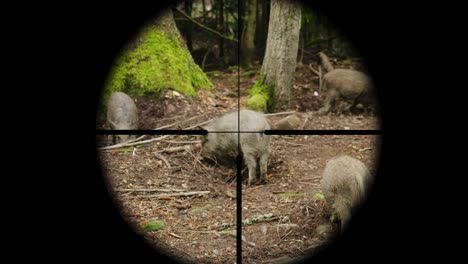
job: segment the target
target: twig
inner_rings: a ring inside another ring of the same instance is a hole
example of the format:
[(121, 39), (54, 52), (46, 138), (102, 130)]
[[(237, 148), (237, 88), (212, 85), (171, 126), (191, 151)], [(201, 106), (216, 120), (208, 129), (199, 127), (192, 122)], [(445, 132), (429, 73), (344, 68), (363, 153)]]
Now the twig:
[(195, 20), (187, 14), (181, 10), (177, 8), (172, 8), (182, 15), (192, 22), (199, 26), (200, 27), (217, 35), (223, 38), (234, 42), (238, 42), (238, 40), (237, 39), (233, 37), (229, 37), (225, 36), (218, 32), (202, 24)]
[(191, 191), (193, 192), (189, 192), (171, 193), (167, 194), (149, 195), (141, 195), (135, 197), (142, 198), (153, 198), (168, 197), (187, 196), (191, 196), (210, 193), (210, 191)]
[(200, 160), (189, 150), (186, 151), (194, 158), (197, 163), (198, 163), (204, 168), (208, 170), (210, 169), (202, 163), (201, 164)]
[(186, 190), (184, 189), (170, 189), (149, 188), (145, 189), (114, 189), (114, 191), (119, 192), (182, 192)]
[(187, 122), (192, 120), (203, 116), (207, 114), (203, 114), (201, 115), (196, 116), (186, 119), (185, 119), (181, 121), (175, 122), (171, 124), (156, 128), (153, 130), (159, 130), (170, 127), (180, 124)]
[[(127, 142), (117, 144), (109, 146), (98, 148), (98, 150), (107, 150), (137, 145), (140, 145), (149, 143), (162, 140), (169, 137), (174, 136), (172, 135), (164, 135), (166, 136), (159, 137), (137, 142), (131, 143), (130, 142), (143, 138), (144, 136), (141, 137), (137, 139)], [(212, 121), (214, 119), (210, 119), (210, 120), (200, 123), (194, 125), (187, 128), (182, 129), (184, 130), (187, 130), (206, 124)]]
[(167, 120), (176, 119), (182, 117), (186, 116), (185, 115), (184, 113), (183, 115), (179, 115), (177, 116), (171, 117), (160, 119), (158, 119), (158, 121), (162, 121)]
[(185, 230), (183, 231), (179, 231), (181, 232), (188, 233), (190, 232), (204, 234), (216, 234), (220, 235), (219, 234), (217, 231), (213, 230)]
[(304, 129), (305, 125), (306, 124), (308, 120), (308, 116), (306, 116), (305, 121), (303, 123), (300, 128), (301, 130)]
[(182, 130), (187, 130), (203, 125), (208, 123), (212, 121), (212, 120), (215, 118), (211, 119), (207, 121), (197, 124), (194, 125), (190, 127), (184, 129)]
[(251, 187), (250, 190), (251, 191), (258, 189), (263, 187), (263, 185), (256, 185), (258, 186)]
[(305, 85), (295, 84), (295, 85), (304, 89), (311, 89)]
[(368, 150), (372, 150), (372, 148), (370, 147), (366, 147), (368, 148), (360, 149), (359, 152), (363, 152)]
[(241, 237), (242, 241), (243, 241), (249, 245), (250, 246), (254, 247), (257, 245), (255, 243), (248, 241), (244, 238), (246, 237), (244, 236)]
[(303, 181), (299, 182), (302, 184), (311, 185), (316, 185), (316, 183), (302, 182)]
[(192, 141), (176, 141), (166, 140), (162, 140), (162, 142), (170, 143), (179, 144), (197, 144), (201, 142), (200, 140)]
[(139, 145), (148, 143), (161, 140), (167, 138), (171, 136), (172, 135), (166, 135), (164, 136), (150, 139), (136, 142), (130, 143), (126, 142), (113, 145), (104, 147), (98, 148), (98, 150), (108, 150), (113, 149), (130, 146)]
[(279, 115), (292, 114), (297, 112), (295, 111), (290, 111), (288, 112), (284, 112), (274, 113), (268, 114), (264, 114), (264, 116), (275, 116)]
[(283, 143), (295, 146), (310, 146), (306, 144), (292, 143), (285, 141), (281, 142)]
[(164, 162), (169, 169), (171, 169), (171, 165), (169, 163), (166, 158), (159, 154), (155, 154), (156, 157), (164, 161)]
[(157, 152), (158, 153), (172, 153), (176, 152), (183, 151), (190, 149), (190, 146), (179, 146), (181, 147), (176, 147), (163, 149)]
[(168, 234), (174, 237), (179, 239), (183, 239), (183, 238), (173, 233), (170, 233)]
[(289, 232), (281, 237), (279, 241), (274, 244), (275, 245), (277, 245), (283, 241), (293, 230), (290, 230)]
[(128, 141), (125, 143), (131, 143), (142, 139), (147, 135), (143, 135), (139, 137)]

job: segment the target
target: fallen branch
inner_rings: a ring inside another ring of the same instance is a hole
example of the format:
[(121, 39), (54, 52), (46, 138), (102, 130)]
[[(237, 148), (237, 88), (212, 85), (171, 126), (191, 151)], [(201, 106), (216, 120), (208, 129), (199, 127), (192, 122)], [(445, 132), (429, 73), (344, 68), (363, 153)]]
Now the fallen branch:
[(237, 43), (238, 41), (237, 39), (233, 37), (229, 37), (225, 36), (218, 32), (202, 24), (195, 20), (183, 11), (177, 8), (173, 8), (173, 9), (186, 18), (197, 25), (198, 26), (219, 36), (223, 38)]
[(145, 189), (144, 188), (140, 189), (114, 189), (114, 191), (119, 192), (182, 192), (186, 190), (184, 189), (169, 189), (149, 188)]
[(179, 239), (183, 239), (183, 238), (179, 236), (174, 233), (170, 233), (168, 234), (174, 237)]
[(207, 114), (203, 114), (201, 115), (195, 116), (181, 121), (175, 122), (171, 124), (156, 128), (153, 130), (159, 130), (170, 127), (180, 124), (187, 122), (192, 120), (203, 116)]
[(252, 242), (246, 240), (245, 236), (242, 236), (241, 238), (243, 242), (247, 243), (248, 245), (252, 247), (256, 247), (256, 244)]
[(158, 121), (162, 121), (167, 120), (176, 119), (182, 117), (186, 116), (185, 115), (185, 114), (181, 115), (165, 118), (161, 119), (158, 119)]
[(283, 143), (295, 146), (310, 146), (306, 144), (293, 143), (285, 141), (281, 142)]
[(131, 146), (144, 144), (152, 142), (157, 141), (170, 137), (172, 135), (164, 135), (166, 136), (159, 137), (137, 142), (130, 143), (128, 142), (121, 143), (114, 145), (98, 148), (98, 150), (107, 150), (114, 149), (118, 148)]
[(278, 242), (274, 243), (274, 245), (279, 245), (279, 243), (280, 243), (294, 230), (290, 230), (289, 232), (281, 237)]
[(321, 178), (319, 177), (304, 177), (306, 178), (301, 178), (300, 181), (311, 180), (316, 180)]
[(212, 230), (183, 230), (185, 231), (179, 231), (181, 232), (188, 233), (192, 233), (209, 234), (215, 234), (219, 235), (220, 234), (216, 231)]
[(128, 141), (125, 143), (132, 143), (142, 139), (147, 135), (143, 135), (139, 137)]
[(181, 144), (197, 144), (202, 142), (200, 140), (192, 141), (175, 141), (167, 140), (163, 140), (161, 141), (166, 143)]
[(191, 196), (210, 193), (210, 191), (191, 191), (193, 192), (189, 192), (171, 193), (167, 194), (149, 195), (141, 195), (135, 197), (142, 198), (153, 198), (168, 197), (187, 196)]
[[(130, 146), (146, 144), (149, 143), (162, 140), (171, 136), (174, 136), (172, 135), (167, 135), (160, 137), (146, 140), (137, 142), (134, 142), (133, 141), (143, 138), (146, 135), (144, 135), (140, 137), (140, 138), (126, 142), (113, 145), (104, 147), (98, 148), (98, 150), (107, 150)], [(187, 128), (182, 129), (184, 130), (187, 130), (206, 124), (212, 121), (214, 119), (210, 119), (210, 120), (200, 123), (194, 125)], [(132, 144), (129, 142), (133, 142)]]
[(159, 154), (155, 154), (156, 157), (162, 160), (163, 160), (163, 161), (169, 169), (171, 169), (171, 165), (169, 163), (166, 158)]
[(207, 121), (197, 124), (194, 125), (190, 127), (184, 129), (182, 130), (187, 130), (203, 125), (208, 123), (212, 121), (212, 120), (215, 118), (211, 119)]
[(288, 112), (284, 112), (274, 113), (268, 114), (264, 114), (264, 116), (275, 116), (279, 115), (292, 114), (297, 112), (295, 111), (290, 111)]
[(188, 146), (180, 146), (182, 147), (178, 147), (168, 148), (158, 151), (158, 153), (172, 153), (182, 151), (188, 150), (192, 147)]

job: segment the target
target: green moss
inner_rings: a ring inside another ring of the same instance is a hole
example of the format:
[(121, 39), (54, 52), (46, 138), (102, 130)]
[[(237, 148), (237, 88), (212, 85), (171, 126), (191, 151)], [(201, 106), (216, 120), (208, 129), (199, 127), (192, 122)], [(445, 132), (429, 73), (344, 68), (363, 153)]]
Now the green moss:
[(250, 91), (249, 89), (249, 93), (252, 97), (248, 99), (247, 103), (250, 108), (257, 111), (262, 111), (266, 112), (271, 109), (274, 104), (274, 95), (273, 97), (274, 88), (273, 86), (264, 84), (265, 77), (262, 73), (259, 78), (254, 85)]
[(253, 70), (251, 71), (247, 71), (240, 74), (241, 77), (250, 77), (254, 76), (257, 72), (258, 71)]
[(229, 66), (227, 70), (230, 72), (237, 72), (239, 68), (237, 67), (239, 66), (235, 65), (233, 66)]
[(165, 223), (162, 221), (152, 221), (147, 223), (143, 226), (143, 227), (145, 231), (149, 232), (150, 231), (157, 231), (163, 229), (165, 227)]
[[(294, 17), (296, 12), (299, 11), (299, 20), (297, 21), (301, 21), (302, 17), (301, 16), (301, 6), (297, 3), (291, 2), (293, 3), (286, 3), (285, 1), (285, 5), (287, 5), (289, 4), (290, 6), (287, 23), (289, 26), (291, 23), (291, 21)], [(301, 23), (299, 23), (299, 30), (301, 26)]]
[(325, 198), (323, 194), (319, 192), (317, 192), (313, 195), (313, 199), (316, 200), (324, 200)]
[(293, 197), (297, 197), (304, 196), (304, 193), (300, 192), (287, 192), (279, 194), (280, 197), (284, 198)]
[(188, 50), (180, 44), (178, 40), (159, 30), (154, 26), (146, 26), (138, 39), (138, 43), (131, 48), (129, 47), (117, 58), (111, 70), (105, 85), (103, 95), (103, 103), (107, 102), (108, 97), (114, 92), (118, 91), (122, 91), (134, 96), (144, 96), (148, 94), (157, 94), (166, 89), (170, 88), (187, 95), (196, 96), (196, 88), (210, 89), (213, 85), (208, 78), (193, 60)]
[(133, 152), (133, 147), (128, 147), (126, 148), (122, 148), (121, 151), (125, 153), (128, 152)]
[(268, 213), (263, 215), (258, 215), (249, 220), (249, 218), (242, 221), (243, 224), (246, 225), (251, 225), (256, 222), (263, 220), (271, 219), (273, 216), (273, 214), (272, 213)]
[(247, 103), (252, 110), (266, 112), (268, 108), (267, 107), (267, 98), (265, 95), (261, 94), (257, 94), (248, 99)]

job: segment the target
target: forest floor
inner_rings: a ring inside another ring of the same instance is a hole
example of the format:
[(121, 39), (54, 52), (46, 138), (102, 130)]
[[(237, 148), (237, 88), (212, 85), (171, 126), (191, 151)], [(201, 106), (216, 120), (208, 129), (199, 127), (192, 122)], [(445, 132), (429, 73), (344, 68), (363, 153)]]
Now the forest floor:
[[(157, 247), (188, 262), (207, 263), (236, 263), (236, 164), (213, 165), (200, 160), (200, 145), (197, 136), (172, 136), (139, 146), (100, 151), (101, 164), (124, 216), (143, 235)], [(250, 187), (246, 186), (246, 169), (243, 173), (242, 200), (243, 238), (242, 251), (243, 263), (276, 263), (311, 253), (326, 243), (330, 234), (336, 231), (336, 226), (329, 223), (330, 213), (320, 193), (321, 175), (327, 161), (335, 155), (349, 155), (362, 161), (374, 172), (377, 168), (379, 136), (333, 135), (321, 136), (307, 135), (293, 136), (272, 136), (271, 145), (272, 152), (268, 165), (267, 184)], [(138, 98), (136, 102), (139, 110), (139, 129), (153, 129), (168, 125), (167, 129), (184, 129), (209, 120), (226, 112), (237, 109), (238, 101), (243, 109), (248, 96), (247, 89), (251, 87), (258, 76), (259, 67), (240, 71), (240, 98), (237, 97), (238, 71), (212, 72), (208, 74), (215, 87), (210, 92), (201, 90), (195, 100), (169, 90), (158, 98)], [(301, 119), (303, 129), (379, 129), (378, 118), (373, 114), (346, 115), (333, 113), (320, 117), (316, 112), (322, 105), (324, 94), (313, 95), (318, 89), (318, 80), (305, 65), (297, 67), (293, 90), (293, 109)], [(146, 232), (141, 228), (150, 221), (162, 221), (165, 225), (162, 230)], [(267, 116), (268, 121), (273, 129), (277, 121), (287, 115)], [(98, 146), (111, 145), (106, 136), (99, 136)], [(107, 128), (107, 124), (100, 122), (97, 128)], [(174, 193), (183, 193), (187, 196), (170, 196)], [(352, 68), (353, 64), (340, 66), (344, 68)], [(162, 136), (148, 136), (155, 139)]]

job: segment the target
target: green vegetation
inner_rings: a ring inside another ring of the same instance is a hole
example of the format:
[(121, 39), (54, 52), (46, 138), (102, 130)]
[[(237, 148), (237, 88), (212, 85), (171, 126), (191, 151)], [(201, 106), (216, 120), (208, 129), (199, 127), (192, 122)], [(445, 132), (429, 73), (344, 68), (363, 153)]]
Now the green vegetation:
[(250, 108), (254, 110), (259, 111), (267, 112), (274, 104), (273, 100), (274, 96), (273, 97), (274, 88), (273, 86), (269, 86), (264, 83), (265, 76), (261, 75), (260, 77), (249, 92), (252, 97), (248, 99), (247, 103)]
[(153, 221), (146, 223), (144, 226), (144, 230), (148, 232), (151, 231), (157, 231), (163, 229), (165, 227), (165, 223), (162, 221)]

